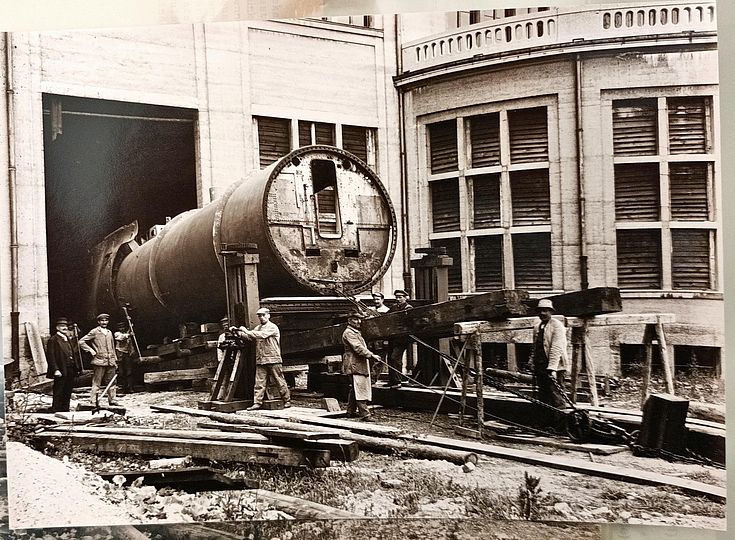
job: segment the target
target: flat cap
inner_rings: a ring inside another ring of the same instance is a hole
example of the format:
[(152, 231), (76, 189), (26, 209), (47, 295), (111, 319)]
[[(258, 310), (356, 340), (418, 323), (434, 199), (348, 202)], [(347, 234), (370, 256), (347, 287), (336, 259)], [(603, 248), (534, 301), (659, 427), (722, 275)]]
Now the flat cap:
[(99, 313), (101, 314), (97, 315), (96, 320), (99, 321), (105, 319), (109, 320), (110, 319), (110, 315), (106, 313)]
[(407, 297), (410, 295), (404, 290), (399, 289), (394, 291), (394, 296), (402, 295)]
[(366, 318), (366, 315), (361, 312), (357, 311), (353, 311), (348, 314), (348, 319), (354, 318), (358, 318), (361, 319)]
[(56, 319), (54, 323), (54, 326), (65, 325), (69, 326), (69, 321), (68, 319), (64, 317), (59, 317), (61, 318)]
[(263, 307), (256, 311), (256, 314), (269, 314), (270, 312), (269, 308)]

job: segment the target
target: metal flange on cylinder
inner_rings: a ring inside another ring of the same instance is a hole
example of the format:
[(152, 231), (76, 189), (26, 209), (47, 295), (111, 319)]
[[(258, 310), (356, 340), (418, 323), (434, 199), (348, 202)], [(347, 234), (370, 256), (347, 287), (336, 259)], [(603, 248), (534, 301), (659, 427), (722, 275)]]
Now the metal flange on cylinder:
[(220, 253), (223, 244), (257, 244), (260, 261), (258, 276), (261, 297), (276, 296), (350, 295), (369, 288), (387, 272), (395, 251), (397, 226), (395, 213), (386, 189), (374, 172), (356, 156), (335, 147), (311, 146), (296, 150), (269, 166), (230, 186), (222, 196), (206, 206), (175, 216), (155, 237), (139, 245), (133, 239), (138, 227), (131, 225), (113, 232), (96, 249), (94, 306), (98, 309), (129, 304), (140, 321), (210, 321), (219, 319), (226, 306), (223, 263)]

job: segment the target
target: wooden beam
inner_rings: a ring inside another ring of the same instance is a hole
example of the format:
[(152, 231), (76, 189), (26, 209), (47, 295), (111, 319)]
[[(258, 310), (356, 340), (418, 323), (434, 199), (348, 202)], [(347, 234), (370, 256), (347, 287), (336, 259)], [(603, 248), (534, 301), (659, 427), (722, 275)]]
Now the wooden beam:
[(287, 513), (298, 519), (351, 519), (363, 517), (347, 511), (287, 495), (265, 490), (259, 489), (255, 491), (256, 498), (269, 504), (277, 509)]
[(213, 370), (209, 368), (199, 368), (195, 369), (188, 369), (168, 371), (158, 372), (149, 372), (144, 374), (144, 383), (149, 384), (162, 383), (176, 381), (180, 381), (204, 379), (208, 379), (212, 377)]
[[(619, 288), (603, 287), (598, 287), (547, 297), (552, 301), (557, 313), (565, 316), (586, 317), (597, 315), (622, 311), (622, 300)], [(535, 309), (538, 302), (536, 299), (525, 302), (530, 308)]]
[(69, 432), (65, 433), (45, 432), (35, 436), (41, 439), (70, 440), (75, 448), (83, 450), (140, 455), (169, 456), (189, 455), (195, 458), (211, 460), (289, 466), (328, 467), (330, 459), (329, 451), (290, 448), (272, 445), (218, 441), (205, 441), (165, 437), (140, 437)]
[(138, 437), (158, 437), (184, 439), (256, 443), (262, 443), (266, 444), (270, 442), (267, 436), (256, 433), (221, 433), (208, 430), (190, 430), (154, 429), (88, 426), (78, 426), (70, 427), (60, 426), (47, 429), (46, 431), (59, 434), (84, 433), (106, 435), (120, 435)]
[[(451, 337), (455, 323), (461, 321), (506, 319), (510, 317), (526, 315), (526, 307), (521, 302), (527, 298), (526, 291), (508, 290), (500, 290), (456, 300), (416, 307), (410, 310), (390, 313), (363, 321), (361, 331), (366, 340), (385, 339), (413, 334), (422, 337)], [(343, 349), (341, 337), (347, 325), (341, 324), (282, 336), (282, 355), (287, 356), (318, 354), (341, 353)]]
[(466, 450), (471, 450), (480, 454), (503, 459), (509, 459), (532, 465), (564, 470), (586, 475), (604, 478), (636, 484), (674, 487), (691, 494), (706, 497), (717, 502), (726, 503), (727, 489), (696, 481), (641, 470), (579, 460), (558, 455), (551, 456), (533, 452), (469, 441), (458, 441), (454, 439), (432, 436), (418, 436), (411, 439), (417, 442), (433, 444), (447, 448), (462, 448)]

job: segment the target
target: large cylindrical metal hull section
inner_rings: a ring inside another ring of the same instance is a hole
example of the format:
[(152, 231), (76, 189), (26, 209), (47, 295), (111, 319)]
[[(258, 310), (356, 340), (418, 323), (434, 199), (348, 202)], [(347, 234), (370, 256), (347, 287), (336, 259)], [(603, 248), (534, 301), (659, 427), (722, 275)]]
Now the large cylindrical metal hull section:
[(174, 218), (156, 236), (125, 256), (116, 268), (111, 289), (118, 305), (130, 304), (138, 319), (154, 324), (161, 321), (216, 321), (226, 312), (226, 296), (223, 263), (220, 253), (223, 244), (257, 244), (260, 261), (258, 276), (260, 297), (274, 296), (351, 295), (371, 287), (387, 270), (395, 251), (396, 219), (387, 191), (375, 174), (354, 155), (332, 147), (307, 147), (295, 151), (270, 166), (231, 186), (219, 199), (200, 209), (187, 212)]

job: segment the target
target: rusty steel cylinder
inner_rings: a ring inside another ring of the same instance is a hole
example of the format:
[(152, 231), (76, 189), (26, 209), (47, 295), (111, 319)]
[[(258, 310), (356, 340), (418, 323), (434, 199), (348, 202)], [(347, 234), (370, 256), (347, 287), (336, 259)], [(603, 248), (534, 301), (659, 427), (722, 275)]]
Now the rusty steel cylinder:
[(217, 321), (226, 309), (226, 292), (221, 248), (226, 244), (257, 244), (260, 262), (258, 273), (260, 297), (284, 296), (351, 295), (369, 288), (383, 276), (392, 261), (396, 242), (396, 216), (386, 189), (372, 170), (354, 155), (334, 147), (312, 146), (296, 150), (269, 166), (232, 185), (216, 200), (202, 208), (180, 214), (166, 224), (155, 237), (139, 245), (133, 240), (137, 227), (123, 228), (107, 237), (97, 249), (96, 308), (130, 305), (139, 320), (151, 322), (163, 320)]

